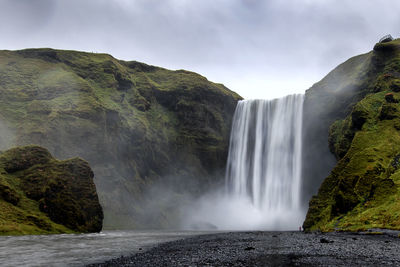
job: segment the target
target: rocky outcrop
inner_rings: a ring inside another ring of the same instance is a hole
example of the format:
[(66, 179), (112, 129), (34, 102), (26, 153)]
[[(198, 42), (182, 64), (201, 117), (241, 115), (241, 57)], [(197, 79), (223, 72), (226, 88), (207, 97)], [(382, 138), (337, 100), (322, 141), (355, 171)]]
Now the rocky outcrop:
[[(87, 159), (95, 174), (95, 182), (105, 214), (105, 228), (176, 227), (177, 212), (189, 196), (198, 196), (214, 183), (219, 183), (224, 175), (232, 116), (240, 96), (220, 84), (216, 84), (197, 74), (182, 70), (172, 71), (133, 61), (128, 62), (115, 59), (110, 55), (46, 49), (30, 49), (18, 51), (0, 51), (0, 132), (0, 149), (15, 145), (38, 144), (49, 149), (52, 154), (61, 159), (77, 156)], [(161, 195), (156, 188), (161, 188), (169, 194)]]
[(102, 228), (103, 212), (100, 205), (93, 180), (93, 173), (87, 162), (79, 158), (75, 158), (62, 161), (57, 160), (44, 148), (38, 146), (15, 147), (0, 154), (0, 206), (2, 213), (0, 217), (0, 234), (26, 234), (49, 233), (92, 232), (99, 232)]
[[(362, 230), (372, 228), (383, 228), (400, 229), (400, 210), (398, 205), (400, 176), (397, 167), (398, 158), (400, 154), (400, 108), (398, 100), (400, 96), (393, 85), (400, 82), (400, 39), (389, 42), (376, 44), (372, 52), (351, 59), (338, 67), (319, 83), (313, 86), (306, 94), (306, 98), (320, 108), (314, 113), (323, 112), (319, 119), (321, 123), (316, 126), (319, 134), (326, 132), (319, 137), (320, 143), (324, 140), (329, 142), (329, 147), (338, 162), (319, 188), (318, 194), (311, 199), (304, 226), (305, 230)], [(312, 163), (308, 163), (309, 168), (319, 162), (317, 158), (323, 151), (319, 150), (315, 155), (309, 156), (308, 160), (315, 159)], [(312, 126), (307, 131), (312, 132)]]

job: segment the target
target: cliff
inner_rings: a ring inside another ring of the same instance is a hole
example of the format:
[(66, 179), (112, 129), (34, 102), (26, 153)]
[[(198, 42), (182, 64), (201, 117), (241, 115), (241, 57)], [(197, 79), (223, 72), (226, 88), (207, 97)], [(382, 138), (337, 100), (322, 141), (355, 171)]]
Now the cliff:
[(103, 212), (99, 203), (93, 179), (93, 173), (86, 161), (76, 158), (61, 161), (54, 159), (47, 150), (38, 146), (15, 147), (0, 154), (0, 235), (23, 234), (39, 234), (85, 232), (99, 232), (102, 228)]
[(196, 196), (220, 180), (224, 173), (232, 118), (237, 102), (241, 97), (220, 84), (216, 84), (197, 74), (183, 70), (172, 71), (138, 62), (117, 60), (110, 55), (48, 49), (29, 49), (18, 51), (0, 51), (0, 141), (0, 150), (15, 145), (37, 144), (47, 148), (56, 157), (62, 159), (78, 156), (88, 161), (95, 174), (95, 182), (105, 215), (104, 228), (143, 228), (176, 227), (179, 207), (185, 204), (188, 195)]
[[(311, 183), (313, 178), (321, 179), (323, 173), (315, 174), (321, 169), (332, 166), (333, 169), (321, 185), (316, 196), (312, 197), (306, 219), (303, 226), (307, 230), (363, 230), (371, 228), (381, 228), (400, 229), (400, 193), (399, 189), (400, 177), (399, 167), (400, 147), (400, 39), (389, 42), (376, 44), (372, 52), (352, 58), (339, 66), (306, 92), (307, 113), (312, 122), (306, 123), (305, 132), (306, 148), (310, 149), (305, 161), (305, 177)], [(337, 162), (329, 156), (327, 143)], [(318, 170), (313, 172), (313, 165)], [(315, 142), (310, 141), (314, 138)]]

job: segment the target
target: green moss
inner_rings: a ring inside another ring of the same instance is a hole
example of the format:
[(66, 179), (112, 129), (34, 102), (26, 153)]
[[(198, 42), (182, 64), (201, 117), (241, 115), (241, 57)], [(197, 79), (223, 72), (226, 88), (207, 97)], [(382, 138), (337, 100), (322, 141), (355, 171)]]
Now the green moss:
[(90, 232), (101, 230), (102, 214), (92, 179), (93, 175), (86, 162), (80, 159), (72, 159), (64, 161), (55, 160), (46, 149), (36, 146), (28, 146), (26, 147), (17, 147), (4, 152), (0, 156), (0, 235), (41, 234), (59, 233)]
[(55, 156), (62, 159), (79, 156), (88, 160), (96, 173), (96, 183), (105, 213), (105, 225), (110, 229), (122, 224), (135, 227), (148, 225), (139, 219), (147, 215), (142, 206), (143, 197), (149, 185), (162, 181), (165, 176), (178, 176), (181, 184), (186, 184), (188, 194), (197, 194), (221, 177), (225, 166), (232, 117), (237, 101), (242, 98), (224, 86), (209, 81), (201, 75), (183, 70), (173, 71), (134, 61), (120, 61), (109, 55), (47, 49), (28, 49), (19, 51), (0, 51), (0, 127), (7, 128), (10, 133), (3, 146), (37, 144), (47, 148)]
[[(306, 228), (311, 230), (318, 229), (329, 231), (336, 229), (356, 231), (372, 228), (383, 228), (400, 229), (399, 181), (398, 164), (400, 149), (400, 134), (397, 128), (399, 103), (392, 103), (395, 117), (390, 119), (381, 117), (382, 109), (387, 103), (384, 97), (385, 91), (367, 96), (357, 104), (350, 115), (343, 121), (335, 122), (331, 129), (331, 141), (336, 149), (346, 142), (346, 148), (339, 154), (341, 158), (332, 173), (321, 186), (318, 196), (310, 202), (310, 209), (305, 224)], [(351, 123), (355, 117), (354, 112), (359, 111), (359, 106), (363, 106), (363, 117), (365, 121), (362, 127), (352, 128)], [(354, 137), (348, 138), (349, 128), (353, 133)], [(381, 103), (381, 107), (377, 109), (377, 103)], [(395, 92), (395, 97), (399, 97)]]
[(367, 94), (355, 104), (345, 118), (335, 121), (330, 128), (329, 144), (332, 152), (336, 155), (338, 162), (336, 166), (320, 187), (318, 194), (310, 202), (310, 207), (304, 225), (307, 230), (320, 230), (324, 231), (341, 230), (359, 231), (374, 228), (381, 228), (400, 229), (400, 193), (399, 182), (400, 172), (398, 171), (400, 155), (400, 105), (397, 100), (400, 96), (398, 92), (390, 90), (396, 82), (396, 76), (400, 69), (400, 50), (397, 49), (399, 40), (393, 42), (375, 46), (374, 60), (383, 62), (382, 72), (375, 75), (368, 75), (376, 78), (369, 81), (371, 89), (367, 89)]

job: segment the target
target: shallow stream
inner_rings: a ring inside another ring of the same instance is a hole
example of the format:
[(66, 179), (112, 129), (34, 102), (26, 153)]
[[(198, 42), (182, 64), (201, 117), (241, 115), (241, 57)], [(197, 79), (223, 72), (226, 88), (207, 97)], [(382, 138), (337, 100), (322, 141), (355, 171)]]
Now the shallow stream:
[(71, 234), (49, 235), (11, 236), (0, 236), (0, 266), (82, 266), (86, 264), (101, 262), (124, 255), (126, 256), (136, 252), (144, 250), (164, 242), (176, 240), (195, 235), (204, 234), (208, 232), (170, 231), (104, 231), (104, 232), (93, 234)]

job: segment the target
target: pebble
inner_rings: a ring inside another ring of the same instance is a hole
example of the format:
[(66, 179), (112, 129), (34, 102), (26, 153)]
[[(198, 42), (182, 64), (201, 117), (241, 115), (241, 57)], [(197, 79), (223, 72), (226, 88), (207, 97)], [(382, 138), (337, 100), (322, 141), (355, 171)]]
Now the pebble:
[[(231, 232), (198, 236), (162, 244), (146, 251), (142, 251), (129, 257), (121, 257), (102, 263), (93, 264), (88, 266), (138, 266), (142, 267), (151, 266), (301, 266), (305, 265), (312, 266), (381, 266), (385, 265), (392, 266), (400, 266), (400, 238), (387, 235), (359, 235), (355, 233), (345, 233), (341, 232), (329, 233), (277, 232)], [(279, 238), (275, 237), (279, 234)]]

